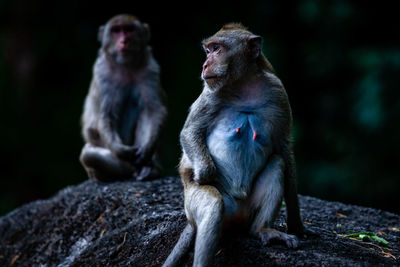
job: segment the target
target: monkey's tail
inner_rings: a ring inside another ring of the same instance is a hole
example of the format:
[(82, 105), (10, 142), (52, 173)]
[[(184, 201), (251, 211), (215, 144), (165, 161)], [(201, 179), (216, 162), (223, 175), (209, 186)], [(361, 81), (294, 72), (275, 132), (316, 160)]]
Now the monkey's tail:
[(195, 233), (195, 229), (189, 224), (187, 224), (187, 225), (181, 234), (179, 239), (177, 243), (165, 262), (162, 266), (164, 267), (168, 267), (179, 266), (179, 264), (182, 259), (186, 254), (191, 246), (194, 239)]

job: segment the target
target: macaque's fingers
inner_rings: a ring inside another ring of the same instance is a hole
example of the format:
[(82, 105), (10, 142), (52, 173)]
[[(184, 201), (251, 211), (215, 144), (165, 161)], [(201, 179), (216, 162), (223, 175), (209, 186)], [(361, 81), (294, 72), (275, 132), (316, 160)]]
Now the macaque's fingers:
[(136, 148), (135, 158), (134, 160), (134, 164), (138, 166), (142, 166), (149, 162), (149, 153), (144, 150), (146, 149), (142, 148)]
[(146, 181), (160, 177), (160, 175), (159, 170), (152, 166), (143, 166), (140, 171), (134, 175), (137, 181)]
[(113, 147), (113, 148), (115, 152), (116, 156), (122, 160), (128, 161), (132, 161), (134, 159), (137, 152), (137, 148), (120, 144)]

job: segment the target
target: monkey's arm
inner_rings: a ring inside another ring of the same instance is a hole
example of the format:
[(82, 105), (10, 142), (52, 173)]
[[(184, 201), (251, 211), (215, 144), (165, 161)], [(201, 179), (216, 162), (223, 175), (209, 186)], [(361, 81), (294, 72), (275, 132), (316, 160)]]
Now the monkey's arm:
[(97, 146), (101, 146), (101, 142), (98, 128), (99, 114), (99, 110), (98, 97), (96, 91), (95, 85), (96, 86), (94, 81), (92, 81), (90, 87), (88, 94), (85, 99), (83, 113), (81, 118), (82, 132), (83, 137), (86, 143), (89, 143)]
[(97, 85), (95, 81), (92, 81), (88, 95), (86, 98), (84, 106), (84, 111), (82, 117), (82, 133), (86, 142), (96, 146), (104, 147), (108, 148), (119, 157), (129, 159), (136, 151), (132, 148), (123, 144), (115, 129), (112, 118), (109, 118), (108, 113), (101, 109)]
[(299, 204), (297, 192), (295, 159), (293, 153), (291, 133), (292, 121), (291, 109), (289, 104), (287, 95), (279, 79), (275, 76), (269, 75), (272, 79), (272, 89), (276, 98), (275, 97), (275, 102), (278, 107), (276, 109), (273, 116), (270, 116), (270, 118), (278, 130), (274, 142), (278, 145), (280, 152), (285, 164), (284, 181), (284, 197), (286, 205), (288, 232), (301, 236), (304, 230), (300, 214)]
[(95, 122), (95, 126), (98, 134), (101, 141), (101, 146), (110, 149), (111, 152), (121, 159), (130, 160), (136, 152), (134, 148), (130, 146), (124, 145), (118, 133), (117, 128), (117, 123), (119, 119), (111, 110), (110, 108), (112, 105), (111, 101), (115, 101), (107, 95), (99, 95), (99, 89), (98, 85), (95, 80), (91, 83), (91, 87), (88, 99), (91, 103), (87, 105), (92, 107), (94, 109), (92, 111), (88, 111), (88, 113), (92, 113), (93, 116), (96, 116)]
[(167, 110), (162, 101), (158, 96), (155, 96), (150, 103), (146, 103), (142, 111), (140, 112), (136, 128), (134, 146), (138, 148), (137, 155), (136, 164), (140, 164), (148, 160), (154, 154), (160, 134), (166, 119), (167, 114)]
[(107, 148), (111, 150), (111, 152), (121, 159), (129, 161), (133, 158), (137, 151), (133, 146), (124, 145), (116, 129), (115, 119), (110, 118), (104, 114), (101, 117), (99, 121), (99, 128), (101, 137)]
[(211, 125), (217, 111), (217, 105), (213, 105), (201, 95), (190, 108), (190, 112), (182, 130), (180, 136), (180, 141), (182, 148), (192, 165), (194, 170), (194, 180), (200, 184), (206, 184), (211, 182), (216, 171), (216, 167), (207, 147), (206, 140), (207, 130), (210, 124)]

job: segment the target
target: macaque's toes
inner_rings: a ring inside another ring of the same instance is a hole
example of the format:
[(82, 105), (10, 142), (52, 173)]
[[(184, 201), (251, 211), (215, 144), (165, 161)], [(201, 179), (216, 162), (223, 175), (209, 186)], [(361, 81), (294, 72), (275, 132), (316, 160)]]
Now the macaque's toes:
[(297, 248), (299, 244), (299, 242), (296, 236), (292, 235), (286, 234), (284, 238), (283, 238), (288, 248)]
[(270, 237), (267, 235), (260, 234), (260, 239), (263, 245), (266, 246), (270, 243)]
[(297, 248), (299, 244), (298, 238), (296, 236), (284, 233), (274, 229), (265, 229), (259, 233), (259, 236), (261, 241), (263, 245), (269, 245), (272, 241), (276, 241), (280, 242), (285, 243), (287, 247), (292, 248)]
[(94, 170), (90, 169), (88, 169), (87, 172), (89, 178), (93, 180), (97, 180), (96, 175)]

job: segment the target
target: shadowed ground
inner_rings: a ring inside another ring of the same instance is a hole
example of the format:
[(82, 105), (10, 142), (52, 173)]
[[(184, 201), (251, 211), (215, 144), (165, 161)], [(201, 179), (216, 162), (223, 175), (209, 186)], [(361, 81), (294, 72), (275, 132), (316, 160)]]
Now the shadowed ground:
[[(126, 181), (106, 184), (88, 181), (78, 185), (65, 188), (52, 198), (33, 202), (23, 206), (0, 218), (0, 266), (160, 266), (166, 258), (173, 247), (186, 223), (183, 208), (183, 193), (179, 178), (169, 177), (149, 182)], [(333, 202), (329, 202), (306, 196), (300, 196), (301, 211), (306, 228), (318, 234), (302, 239), (299, 248), (295, 250), (286, 248), (283, 244), (274, 244), (265, 248), (258, 240), (241, 233), (226, 235), (222, 241), (215, 259), (216, 266), (348, 266), (387, 266), (400, 265), (400, 216), (395, 214), (379, 210)], [(374, 232), (389, 242), (387, 248), (375, 241), (361, 241), (347, 238), (342, 235), (358, 232)], [(284, 208), (282, 208), (276, 224), (277, 229), (285, 230)], [(189, 253), (184, 266), (191, 266), (193, 253)]]

